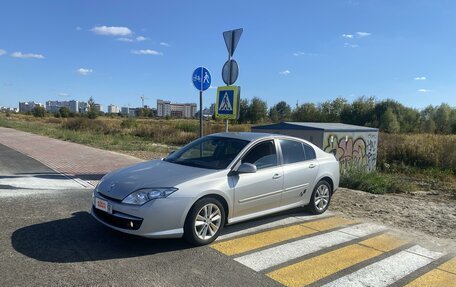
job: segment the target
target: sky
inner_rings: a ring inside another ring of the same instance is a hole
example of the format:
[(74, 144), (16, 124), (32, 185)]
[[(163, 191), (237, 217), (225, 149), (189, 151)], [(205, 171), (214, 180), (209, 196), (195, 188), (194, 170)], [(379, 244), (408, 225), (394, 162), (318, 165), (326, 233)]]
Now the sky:
[(0, 106), (18, 107), (18, 101), (77, 100), (87, 101), (90, 96), (106, 107), (110, 104), (135, 107), (141, 105), (141, 94), (146, 98), (144, 103), (155, 108), (157, 98), (177, 102), (199, 102), (199, 94), (191, 82), (192, 71), (199, 66), (205, 66), (212, 74), (212, 87), (203, 93), (204, 107), (215, 102), (216, 87), (224, 85), (220, 72), (228, 56), (222, 32), (240, 27), (244, 30), (233, 57), (238, 62), (240, 71), (236, 85), (241, 86), (241, 98), (259, 97), (271, 106), (284, 99), (292, 106), (308, 102), (319, 103), (341, 97), (351, 101), (363, 95), (375, 97), (379, 100), (390, 98), (417, 109), (444, 102), (456, 107), (456, 1), (420, 0), (386, 1), (353, 0), (275, 1), (205, 1), (96, 1), (90, 0), (68, 1), (46, 1), (0, 0)]

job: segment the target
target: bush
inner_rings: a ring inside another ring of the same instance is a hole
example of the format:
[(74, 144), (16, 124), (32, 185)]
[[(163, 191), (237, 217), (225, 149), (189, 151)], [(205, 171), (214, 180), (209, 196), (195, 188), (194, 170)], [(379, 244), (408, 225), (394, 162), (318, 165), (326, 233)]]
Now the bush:
[(340, 186), (352, 189), (360, 190), (375, 194), (393, 193), (400, 192), (406, 192), (414, 190), (415, 188), (412, 184), (401, 181), (393, 175), (391, 175), (374, 171), (370, 172), (354, 168), (355, 169), (350, 169), (344, 170), (342, 174), (340, 180)]
[(434, 168), (451, 170), (456, 173), (456, 135), (411, 134), (390, 134), (380, 133), (379, 138), (377, 160), (377, 167), (384, 169), (385, 165), (402, 166), (410, 166), (420, 168)]
[(127, 118), (127, 119), (122, 120), (121, 125), (120, 123), (121, 128), (126, 129), (130, 129), (136, 127), (137, 127), (137, 123), (135, 119), (131, 118)]
[(69, 119), (62, 123), (62, 127), (70, 130), (79, 131), (92, 131), (97, 133), (110, 134), (117, 134), (121, 132), (120, 129), (117, 128), (105, 121), (100, 120), (96, 120), (85, 118), (75, 118), (73, 119)]

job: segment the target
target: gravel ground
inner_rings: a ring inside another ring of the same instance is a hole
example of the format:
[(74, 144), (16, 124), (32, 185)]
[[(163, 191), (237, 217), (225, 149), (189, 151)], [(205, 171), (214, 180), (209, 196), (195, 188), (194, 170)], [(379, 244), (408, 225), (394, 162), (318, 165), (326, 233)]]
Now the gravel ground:
[(393, 194), (375, 195), (360, 191), (341, 188), (335, 193), (331, 203), (331, 210), (340, 212), (349, 217), (356, 218), (365, 219), (387, 225), (404, 231), (408, 234), (418, 237), (426, 237), (426, 235), (442, 239), (442, 245), (452, 245), (448, 248), (455, 250), (456, 244), (456, 200), (433, 193), (397, 194)]

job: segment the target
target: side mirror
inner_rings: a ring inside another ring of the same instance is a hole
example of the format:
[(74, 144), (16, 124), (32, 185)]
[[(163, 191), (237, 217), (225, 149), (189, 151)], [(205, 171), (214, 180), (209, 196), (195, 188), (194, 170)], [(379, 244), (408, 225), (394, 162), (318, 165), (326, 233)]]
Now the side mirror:
[(242, 163), (237, 170), (238, 173), (255, 173), (257, 172), (257, 168), (254, 164), (248, 163)]

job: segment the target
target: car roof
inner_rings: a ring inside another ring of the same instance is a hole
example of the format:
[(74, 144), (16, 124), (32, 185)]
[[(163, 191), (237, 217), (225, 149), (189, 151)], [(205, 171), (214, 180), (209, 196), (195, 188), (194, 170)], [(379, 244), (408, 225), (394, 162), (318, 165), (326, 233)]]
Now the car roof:
[(264, 138), (270, 138), (279, 136), (282, 137), (288, 137), (290, 136), (278, 135), (280, 134), (265, 133), (245, 132), (230, 132), (226, 133), (220, 133), (212, 134), (209, 136), (214, 136), (232, 138), (249, 141), (249, 142)]

